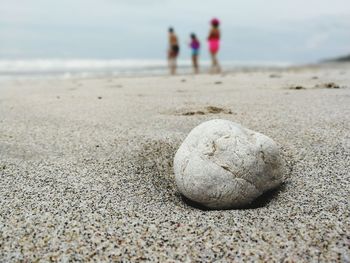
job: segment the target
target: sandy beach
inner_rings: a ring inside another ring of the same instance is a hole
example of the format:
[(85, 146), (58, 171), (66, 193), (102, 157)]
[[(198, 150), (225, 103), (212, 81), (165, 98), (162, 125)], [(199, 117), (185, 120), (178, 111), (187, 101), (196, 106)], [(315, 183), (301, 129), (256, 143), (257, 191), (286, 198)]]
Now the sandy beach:
[[(350, 131), (350, 64), (278, 69), (242, 70), (218, 75), (138, 77), (123, 78), (21, 79), (0, 82), (0, 262), (69, 261), (94, 261), (211, 262), (218, 260), (222, 262), (350, 262)], [(192, 128), (204, 121), (218, 118), (231, 120), (273, 138), (280, 145), (286, 165), (285, 183), (280, 188), (265, 195), (245, 209), (210, 211), (191, 206), (178, 192), (175, 185), (172, 164), (175, 151)]]

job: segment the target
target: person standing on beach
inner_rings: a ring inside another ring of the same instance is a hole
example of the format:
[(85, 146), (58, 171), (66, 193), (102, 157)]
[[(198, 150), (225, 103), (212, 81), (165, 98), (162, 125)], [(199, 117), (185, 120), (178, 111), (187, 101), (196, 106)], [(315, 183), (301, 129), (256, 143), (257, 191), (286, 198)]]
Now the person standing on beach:
[(218, 19), (215, 18), (211, 20), (211, 27), (208, 38), (209, 51), (211, 56), (212, 62), (211, 73), (220, 73), (221, 69), (217, 58), (217, 54), (219, 50), (220, 44), (220, 32), (219, 28), (220, 22)]
[(193, 33), (190, 35), (191, 39), (190, 45), (192, 52), (192, 62), (194, 70), (194, 73), (197, 74), (199, 73), (198, 56), (199, 58), (200, 43), (195, 34)]
[(173, 76), (176, 72), (177, 63), (176, 62), (179, 51), (179, 48), (178, 39), (172, 27), (170, 27), (168, 31), (169, 33), (169, 40), (168, 59), (168, 63), (170, 71), (170, 72)]

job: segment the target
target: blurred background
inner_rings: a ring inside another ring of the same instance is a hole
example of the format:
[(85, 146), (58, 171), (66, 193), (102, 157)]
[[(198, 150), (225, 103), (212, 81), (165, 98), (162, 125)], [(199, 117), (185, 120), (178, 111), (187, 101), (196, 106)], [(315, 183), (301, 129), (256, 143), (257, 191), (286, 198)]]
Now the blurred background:
[(142, 72), (160, 74), (166, 65), (167, 37), (167, 28), (173, 25), (180, 41), (180, 49), (179, 64), (185, 68), (190, 65), (189, 33), (196, 32), (202, 44), (201, 57), (202, 64), (206, 65), (208, 58), (206, 39), (209, 28), (209, 22), (212, 17), (218, 17), (222, 23), (222, 47), (219, 54), (220, 59), (225, 67), (268, 65), (283, 65), (315, 63), (321, 60), (345, 55), (350, 52), (350, 0), (271, 0), (267, 1), (257, 0), (217, 0), (213, 1), (193, 0), (63, 0), (59, 1), (41, 0), (0, 0), (0, 72), (2, 76), (14, 74), (72, 74), (103, 73), (116, 74)]

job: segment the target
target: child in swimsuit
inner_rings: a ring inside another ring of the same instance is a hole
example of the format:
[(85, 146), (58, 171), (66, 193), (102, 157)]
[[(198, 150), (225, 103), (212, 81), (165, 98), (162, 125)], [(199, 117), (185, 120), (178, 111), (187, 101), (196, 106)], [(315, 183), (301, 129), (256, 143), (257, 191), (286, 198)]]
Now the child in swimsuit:
[(177, 65), (176, 66), (176, 61), (179, 51), (179, 47), (178, 40), (173, 28), (169, 28), (168, 33), (169, 31), (169, 44), (168, 57), (168, 61), (170, 72), (173, 76), (176, 73), (176, 69)]
[(219, 50), (220, 44), (220, 32), (219, 27), (220, 23), (218, 19), (215, 18), (211, 20), (211, 29), (209, 33), (208, 39), (209, 49), (211, 55), (212, 61), (212, 65), (211, 72), (214, 73), (220, 73), (221, 69), (217, 58), (217, 54)]
[(193, 33), (190, 35), (191, 39), (190, 45), (192, 52), (192, 60), (194, 71), (195, 74), (199, 73), (198, 56), (199, 58), (200, 43), (195, 34)]

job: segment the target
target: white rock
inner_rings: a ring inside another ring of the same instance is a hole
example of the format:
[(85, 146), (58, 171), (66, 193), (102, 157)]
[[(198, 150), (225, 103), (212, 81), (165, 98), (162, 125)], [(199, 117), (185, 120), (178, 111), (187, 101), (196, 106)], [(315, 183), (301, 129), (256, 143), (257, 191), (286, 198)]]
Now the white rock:
[(218, 209), (241, 207), (247, 205), (264, 192), (278, 186), (283, 180), (283, 162), (280, 156), (278, 148), (275, 142), (268, 137), (260, 133), (247, 129), (236, 123), (225, 120), (216, 119), (202, 123), (191, 131), (178, 150), (174, 159), (174, 168), (176, 183), (179, 190), (186, 197), (207, 207)]

